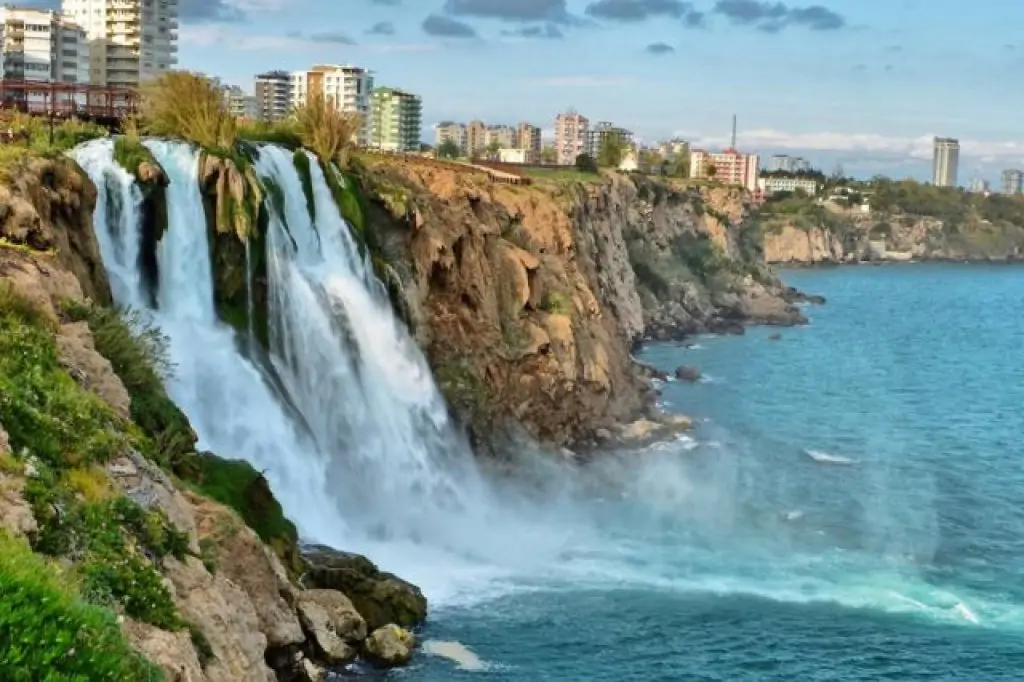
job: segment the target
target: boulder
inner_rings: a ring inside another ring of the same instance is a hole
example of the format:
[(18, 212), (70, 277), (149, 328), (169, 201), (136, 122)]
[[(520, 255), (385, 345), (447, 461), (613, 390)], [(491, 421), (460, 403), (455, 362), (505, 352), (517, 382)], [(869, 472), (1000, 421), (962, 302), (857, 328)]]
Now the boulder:
[(300, 592), (297, 597), (297, 609), (303, 625), (322, 656), (330, 663), (339, 663), (348, 662), (357, 656), (357, 645), (367, 637), (367, 623), (356, 610), (351, 601), (343, 594), (333, 590), (314, 589)]
[(411, 659), (413, 650), (415, 646), (415, 637), (408, 631), (394, 624), (389, 624), (373, 631), (364, 643), (363, 653), (366, 658), (377, 665), (392, 667), (404, 665)]
[(675, 371), (675, 376), (678, 380), (690, 382), (698, 382), (702, 376), (699, 368), (692, 366), (680, 366)]
[(144, 623), (125, 618), (122, 628), (132, 648), (142, 654), (149, 660), (163, 669), (166, 679), (178, 682), (209, 682), (187, 631), (169, 632)]
[(130, 418), (131, 399), (121, 380), (115, 372), (109, 360), (103, 356), (95, 349), (91, 332), (87, 322), (78, 322), (61, 325), (57, 340), (61, 362), (71, 375), (86, 389), (92, 391), (112, 407), (118, 415), (126, 419)]
[(324, 546), (312, 546), (305, 549), (303, 554), (310, 568), (302, 580), (307, 587), (339, 591), (349, 598), (370, 629), (375, 630), (391, 622), (406, 627), (418, 625), (427, 618), (427, 602), (420, 589), (390, 573), (383, 572), (366, 557), (356, 554), (340, 551)]
[(778, 341), (782, 339), (781, 334), (777, 333), (772, 333), (774, 334), (771, 334), (767, 337), (769, 341)]
[[(6, 531), (15, 537), (22, 537), (34, 535), (39, 529), (31, 507), (24, 497), (24, 488), (25, 480), (23, 476), (5, 472), (0, 461), (0, 530)], [(8, 434), (0, 424), (0, 457), (7, 457), (11, 453)]]

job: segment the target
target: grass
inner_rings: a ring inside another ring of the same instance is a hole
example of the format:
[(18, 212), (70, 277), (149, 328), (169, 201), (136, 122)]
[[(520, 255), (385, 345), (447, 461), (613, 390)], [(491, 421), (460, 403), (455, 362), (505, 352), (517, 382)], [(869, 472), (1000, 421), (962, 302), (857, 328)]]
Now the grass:
[(181, 138), (195, 143), (209, 150), (234, 150), (237, 142), (237, 129), (235, 119), (227, 109), (223, 94), (212, 80), (202, 75), (181, 71), (169, 71), (142, 87), (140, 104), (139, 125), (145, 133), (157, 136)]
[(0, 637), (0, 679), (10, 682), (156, 682), (164, 679), (163, 672), (130, 649), (112, 611), (86, 603), (79, 595), (73, 577), (35, 554), (23, 543), (0, 534)]
[(48, 121), (39, 117), (33, 117), (26, 114), (0, 112), (0, 130), (10, 129), (18, 136), (15, 142), (0, 144), (0, 178), (7, 180), (19, 176), (27, 162), (34, 158), (61, 158), (66, 151), (85, 141), (108, 135), (107, 130), (100, 126), (75, 119), (71, 119), (54, 124), (52, 142)]
[(144, 162), (159, 168), (159, 164), (149, 150), (144, 146), (139, 138), (123, 135), (117, 137), (114, 144), (114, 160), (141, 182), (139, 175), (139, 168)]
[(297, 108), (294, 113), (296, 129), (303, 146), (313, 152), (324, 164), (335, 162), (341, 169), (347, 168), (350, 155), (354, 147), (357, 134), (363, 122), (362, 117), (357, 113), (339, 111), (332, 101), (321, 95), (311, 93), (305, 105)]
[(289, 149), (296, 149), (302, 145), (302, 140), (295, 122), (291, 121), (276, 122), (248, 121), (239, 123), (237, 127), (237, 139), (253, 142), (273, 143)]
[(579, 171), (574, 167), (568, 167), (562, 168), (523, 167), (522, 171), (523, 175), (536, 179), (557, 182), (580, 183), (592, 183), (599, 182), (603, 179), (603, 175), (599, 173), (591, 173)]

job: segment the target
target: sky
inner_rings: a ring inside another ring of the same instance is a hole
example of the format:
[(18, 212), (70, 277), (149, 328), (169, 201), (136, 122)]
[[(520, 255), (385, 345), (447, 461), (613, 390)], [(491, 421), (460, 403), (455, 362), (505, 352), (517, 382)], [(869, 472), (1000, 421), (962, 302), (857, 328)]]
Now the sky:
[[(550, 134), (555, 114), (571, 107), (593, 120), (608, 120), (629, 129), (646, 142), (676, 136), (713, 149), (728, 144), (733, 113), (738, 116), (738, 146), (743, 152), (801, 154), (829, 173), (840, 163), (848, 174), (930, 177), (932, 136), (949, 136), (961, 139), (960, 183), (982, 176), (995, 182), (1002, 168), (1024, 167), (1024, 2), (1016, 0), (824, 0), (812, 3), (750, 0), (181, 0), (179, 67), (215, 75), (251, 90), (254, 73), (277, 68), (295, 70), (317, 63), (349, 63), (373, 70), (377, 84), (406, 89), (423, 96), (425, 141), (432, 142), (432, 126), (440, 120), (481, 118), (489, 123), (533, 122)], [(60, 0), (29, 0), (28, 4), (55, 6)]]

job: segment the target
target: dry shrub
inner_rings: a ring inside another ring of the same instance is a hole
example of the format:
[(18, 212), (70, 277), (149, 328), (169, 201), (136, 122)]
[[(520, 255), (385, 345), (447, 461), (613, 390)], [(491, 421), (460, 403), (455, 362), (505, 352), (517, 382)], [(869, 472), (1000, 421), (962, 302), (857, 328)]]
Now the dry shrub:
[(228, 111), (223, 93), (213, 81), (203, 75), (180, 71), (170, 71), (142, 86), (139, 119), (145, 132), (152, 135), (183, 138), (208, 149), (233, 149), (236, 141), (236, 121)]
[(362, 123), (362, 116), (355, 112), (347, 112), (339, 111), (332, 100), (320, 94), (311, 94), (305, 105), (296, 109), (295, 116), (299, 136), (304, 146), (318, 156), (324, 164), (333, 161), (341, 168), (346, 168), (348, 161), (348, 156), (355, 144), (357, 135)]

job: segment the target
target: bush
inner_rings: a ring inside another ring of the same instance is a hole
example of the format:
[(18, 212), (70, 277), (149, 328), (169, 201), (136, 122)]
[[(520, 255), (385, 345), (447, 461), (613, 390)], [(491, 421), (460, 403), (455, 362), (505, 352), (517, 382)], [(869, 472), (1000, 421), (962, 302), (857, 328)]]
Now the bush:
[(139, 121), (142, 128), (146, 133), (158, 136), (182, 138), (211, 150), (235, 150), (237, 135), (236, 121), (228, 110), (222, 92), (212, 80), (199, 74), (171, 70), (143, 86), (141, 95)]
[(306, 104), (296, 109), (295, 116), (298, 133), (303, 145), (314, 153), (324, 164), (333, 162), (343, 169), (347, 167), (349, 153), (356, 142), (358, 132), (363, 122), (361, 116), (357, 113), (339, 111), (332, 101), (322, 95), (310, 94)]
[(547, 292), (543, 297), (541, 303), (541, 309), (551, 314), (557, 314), (566, 315), (570, 314), (571, 308), (570, 304), (566, 296), (558, 292)]
[(297, 125), (294, 121), (275, 122), (249, 121), (237, 124), (237, 139), (253, 142), (262, 142), (276, 144), (291, 149), (299, 148), (302, 144)]
[(0, 678), (8, 682), (156, 682), (163, 679), (163, 673), (129, 648), (113, 613), (108, 610), (86, 604), (75, 593), (72, 582), (55, 568), (34, 554), (22, 543), (0, 534), (0, 636)]
[(114, 160), (122, 167), (138, 179), (138, 169), (141, 164), (148, 163), (159, 166), (152, 154), (141, 142), (138, 138), (126, 136), (117, 136), (114, 145)]
[(590, 156), (586, 154), (581, 154), (575, 158), (575, 166), (578, 171), (583, 173), (594, 174), (598, 173), (598, 166), (596, 161)]

